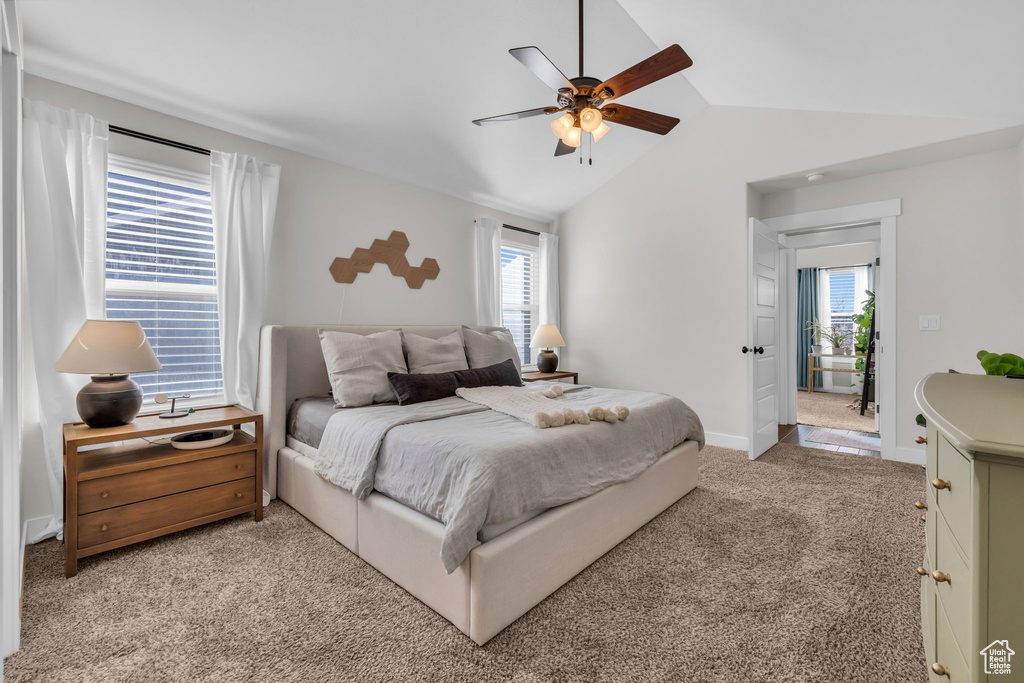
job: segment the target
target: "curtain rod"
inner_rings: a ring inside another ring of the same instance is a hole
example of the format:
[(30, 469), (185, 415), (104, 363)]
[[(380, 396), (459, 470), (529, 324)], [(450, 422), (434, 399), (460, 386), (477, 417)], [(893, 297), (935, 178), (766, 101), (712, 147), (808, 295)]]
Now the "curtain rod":
[(200, 147), (160, 137), (113, 125), (109, 125), (109, 131), (115, 133), (179, 149), (209, 156), (211, 155), (211, 151)]
[(503, 228), (512, 230), (536, 236), (538, 236), (542, 233), (514, 226), (507, 224), (503, 224)]

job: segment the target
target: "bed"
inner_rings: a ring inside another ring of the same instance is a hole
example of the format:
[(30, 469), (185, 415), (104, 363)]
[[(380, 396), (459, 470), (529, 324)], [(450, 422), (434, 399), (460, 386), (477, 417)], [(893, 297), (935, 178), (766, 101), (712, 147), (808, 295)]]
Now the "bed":
[[(376, 490), (362, 499), (318, 475), (314, 470), (326, 417), (334, 409), (323, 398), (331, 389), (320, 345), (318, 328), (369, 335), (395, 326), (266, 326), (261, 333), (258, 407), (264, 414), (264, 485), (270, 496), (280, 498), (349, 549), (441, 615), (477, 643), (481, 645), (697, 485), (697, 439), (682, 440), (645, 466), (639, 475), (574, 501), (548, 508), (525, 510), (515, 518), (480, 527), (467, 552), (451, 555), (445, 524)], [(405, 331), (436, 339), (456, 330), (458, 326), (402, 326)], [(446, 549), (448, 568), (438, 559)], [(542, 431), (567, 433), (568, 427)], [(499, 328), (475, 327), (484, 333)]]

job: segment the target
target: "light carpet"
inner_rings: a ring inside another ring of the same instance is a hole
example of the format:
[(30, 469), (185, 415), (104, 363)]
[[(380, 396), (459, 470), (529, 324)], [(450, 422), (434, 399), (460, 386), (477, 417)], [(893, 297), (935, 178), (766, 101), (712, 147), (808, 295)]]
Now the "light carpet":
[(319, 682), (324, 681), (716, 681), (819, 681), (926, 682), (920, 627), (918, 566), (924, 551), (923, 528), (911, 503), (920, 496), (924, 483), (921, 467), (781, 444), (751, 463), (743, 452), (709, 447), (701, 454), (700, 486), (481, 648), (440, 617), (281, 502), (271, 503), (261, 524), (246, 515), (84, 560), (77, 578), (64, 579), (62, 545), (52, 540), (28, 548), (22, 648), (6, 662), (7, 681), (217, 681)]
[(802, 390), (797, 392), (798, 398), (798, 407), (797, 419), (800, 424), (844, 430), (866, 432), (877, 432), (874, 423), (874, 402), (870, 402), (864, 416), (860, 416), (859, 409), (849, 407), (860, 398), (856, 395), (819, 392), (810, 393)]

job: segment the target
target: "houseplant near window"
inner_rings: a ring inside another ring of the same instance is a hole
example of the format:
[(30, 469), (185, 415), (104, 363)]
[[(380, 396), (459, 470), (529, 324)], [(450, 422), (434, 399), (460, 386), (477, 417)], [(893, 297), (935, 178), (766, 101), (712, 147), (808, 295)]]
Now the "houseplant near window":
[(823, 326), (817, 318), (815, 318), (811, 321), (805, 321), (805, 331), (810, 331), (812, 334), (812, 354), (815, 356), (820, 356), (822, 352), (822, 348), (821, 339), (823, 330)]
[(835, 353), (840, 354), (845, 354), (844, 346), (852, 339), (852, 335), (850, 331), (835, 325), (830, 326), (822, 329), (821, 336), (832, 346)]

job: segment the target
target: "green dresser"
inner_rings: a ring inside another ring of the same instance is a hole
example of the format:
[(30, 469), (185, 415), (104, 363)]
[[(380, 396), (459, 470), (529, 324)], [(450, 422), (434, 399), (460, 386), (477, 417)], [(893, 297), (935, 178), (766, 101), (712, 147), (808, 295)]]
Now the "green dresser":
[(925, 509), (926, 549), (922, 567), (916, 569), (921, 578), (922, 628), (930, 680), (934, 683), (1003, 682), (1024, 681), (1024, 380), (979, 375), (937, 374), (927, 376), (916, 388), (916, 400), (927, 420), (927, 495), (917, 506)]

